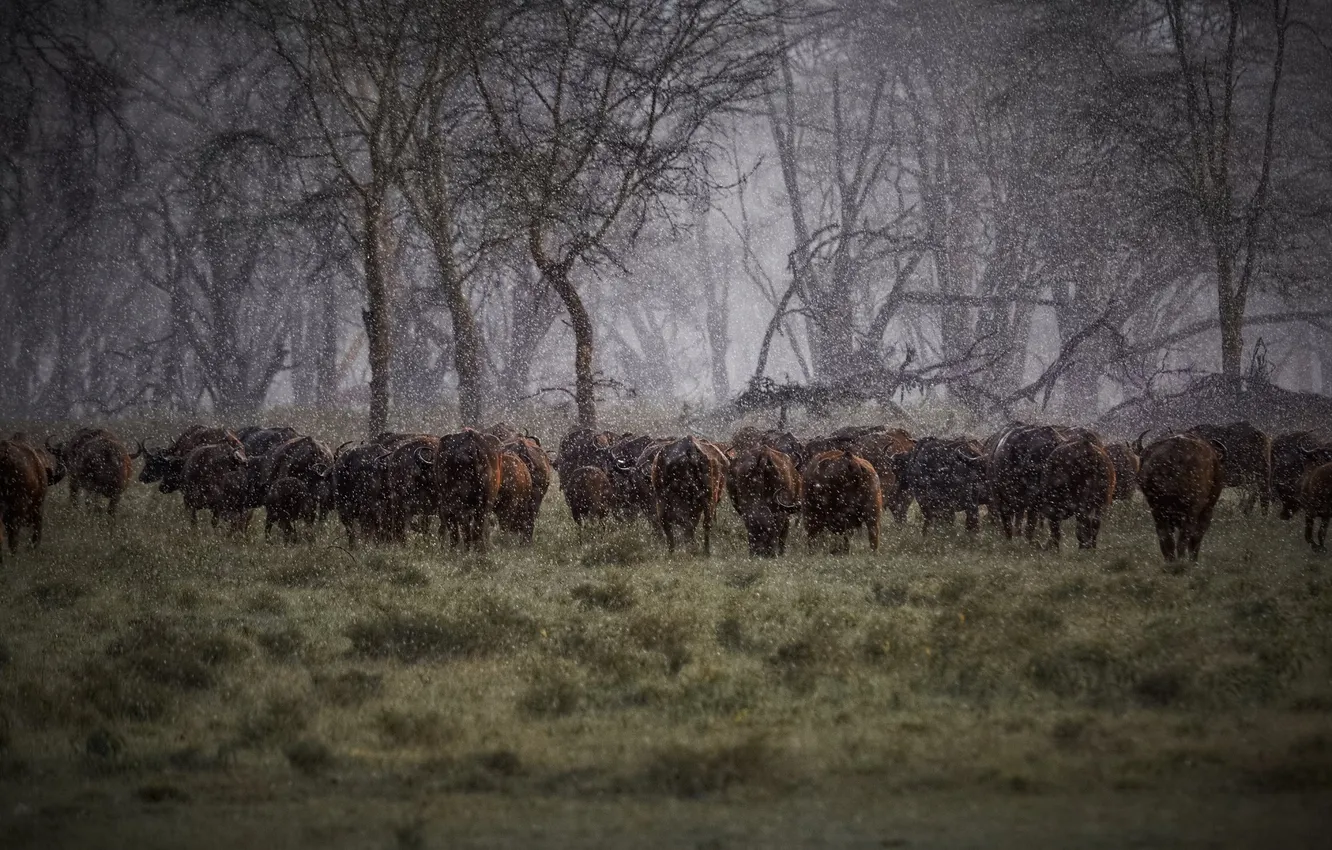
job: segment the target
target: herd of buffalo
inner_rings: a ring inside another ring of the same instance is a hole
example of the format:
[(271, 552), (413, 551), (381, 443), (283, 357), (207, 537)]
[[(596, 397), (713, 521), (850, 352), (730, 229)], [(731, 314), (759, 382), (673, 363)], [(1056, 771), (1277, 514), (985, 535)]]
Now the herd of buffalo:
[(501, 529), (531, 543), (543, 497), (554, 478), (576, 523), (646, 519), (673, 552), (680, 536), (692, 541), (701, 525), (701, 549), (709, 553), (712, 522), (725, 492), (743, 522), (753, 556), (783, 555), (792, 521), (798, 518), (811, 541), (830, 534), (835, 551), (848, 552), (852, 533), (865, 528), (870, 548), (877, 551), (882, 511), (903, 523), (914, 500), (926, 530), (963, 512), (969, 532), (979, 531), (981, 505), (1007, 538), (1022, 532), (1032, 542), (1042, 521), (1048, 525), (1050, 546), (1059, 547), (1062, 522), (1074, 520), (1079, 548), (1095, 548), (1103, 516), (1113, 503), (1141, 490), (1153, 517), (1164, 559), (1196, 558), (1223, 486), (1242, 488), (1244, 512), (1278, 499), (1283, 520), (1303, 509), (1306, 541), (1323, 552), (1332, 506), (1332, 442), (1306, 431), (1271, 437), (1247, 422), (1193, 427), (1149, 442), (1110, 442), (1087, 428), (1014, 424), (984, 439), (920, 437), (886, 426), (850, 427), (803, 441), (786, 432), (740, 428), (726, 444), (691, 436), (672, 439), (578, 428), (563, 437), (553, 460), (538, 440), (505, 424), (451, 434), (389, 433), (332, 448), (289, 427), (190, 428), (162, 450), (128, 445), (106, 429), (85, 427), (58, 444), (17, 434), (0, 442), (0, 524), (14, 552), (20, 527), (30, 527), (33, 545), (40, 543), (46, 490), (67, 477), (72, 501), (82, 492), (107, 499), (111, 516), (133, 477), (133, 460), (144, 459), (138, 481), (181, 494), (192, 524), (201, 509), (241, 533), (257, 508), (266, 511), (265, 537), (276, 524), (288, 542), (336, 511), (354, 548), (360, 541), (403, 542), (410, 530), (425, 533), (433, 515), (456, 548), (485, 551), (491, 514)]

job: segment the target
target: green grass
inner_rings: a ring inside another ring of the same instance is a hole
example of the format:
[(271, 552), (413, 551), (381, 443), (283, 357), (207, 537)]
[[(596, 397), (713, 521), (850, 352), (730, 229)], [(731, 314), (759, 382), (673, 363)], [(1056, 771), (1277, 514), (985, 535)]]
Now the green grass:
[(413, 537), (405, 547), (346, 551), (335, 521), (304, 547), (265, 545), (257, 522), (246, 540), (188, 526), (178, 501), (136, 484), (115, 527), (68, 505), (61, 486), (48, 504), (48, 534), (40, 551), (23, 550), (0, 571), (0, 777), (21, 776), (24, 763), (50, 781), (109, 767), (134, 774), (143, 800), (175, 801), (181, 793), (163, 772), (240, 770), (300, 780), (329, 775), (391, 775), (420, 787), (538, 794), (726, 796), (752, 788), (767, 794), (860, 780), (895, 789), (1101, 790), (1195, 786), (1283, 790), (1332, 788), (1332, 572), (1303, 544), (1300, 524), (1238, 515), (1230, 498), (1222, 503), (1199, 565), (1174, 573), (1163, 570), (1142, 502), (1114, 508), (1097, 553), (1047, 552), (1001, 541), (987, 523), (976, 540), (956, 528), (922, 539), (916, 517), (904, 528), (888, 519), (879, 555), (857, 539), (848, 558), (808, 551), (797, 527), (788, 558), (759, 562), (745, 556), (744, 532), (728, 506), (721, 509), (712, 558), (667, 554), (643, 525), (599, 529), (582, 543), (556, 490), (546, 502), (532, 549), (499, 535), (486, 556), (460, 557), (431, 537)]

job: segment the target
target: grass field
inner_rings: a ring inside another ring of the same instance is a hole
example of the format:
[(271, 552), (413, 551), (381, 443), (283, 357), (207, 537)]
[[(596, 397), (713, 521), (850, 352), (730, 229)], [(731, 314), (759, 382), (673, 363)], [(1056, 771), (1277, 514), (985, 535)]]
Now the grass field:
[(957, 529), (929, 537), (886, 520), (882, 551), (870, 556), (860, 536), (848, 558), (808, 552), (797, 528), (793, 556), (765, 563), (747, 558), (740, 523), (725, 505), (711, 558), (666, 555), (643, 527), (596, 529), (580, 539), (556, 490), (545, 503), (534, 549), (499, 536), (488, 557), (458, 557), (432, 537), (350, 553), (334, 520), (306, 547), (263, 544), (261, 513), (245, 541), (187, 524), (178, 500), (134, 484), (116, 528), (52, 491), (45, 543), (0, 567), (0, 846), (234, 846), (238, 834), (267, 837), (254, 846), (502, 846), (512, 843), (655, 843), (664, 846), (1005, 846), (999, 839), (1119, 847), (1135, 835), (1140, 843), (1323, 846), (1332, 805), (1332, 575), (1302, 541), (1300, 523), (1240, 515), (1228, 494), (1196, 566), (1164, 570), (1142, 501), (1116, 506), (1096, 553), (1050, 553), (1000, 541), (988, 523), (976, 541)]

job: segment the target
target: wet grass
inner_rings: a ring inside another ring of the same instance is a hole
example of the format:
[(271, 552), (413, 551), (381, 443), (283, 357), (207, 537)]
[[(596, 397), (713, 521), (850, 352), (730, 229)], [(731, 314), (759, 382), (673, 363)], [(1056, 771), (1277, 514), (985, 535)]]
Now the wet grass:
[(726, 796), (748, 787), (773, 792), (866, 777), (889, 788), (1069, 789), (1166, 788), (1183, 783), (1266, 790), (1317, 790), (1332, 786), (1332, 564), (1307, 552), (1297, 524), (1237, 515), (1229, 498), (1222, 504), (1201, 564), (1173, 573), (1162, 568), (1142, 503), (1115, 507), (1097, 552), (1051, 553), (1001, 541), (987, 524), (975, 541), (958, 528), (927, 537), (887, 520), (881, 553), (835, 558), (808, 550), (797, 527), (788, 557), (760, 563), (747, 558), (743, 528), (724, 506), (714, 536), (714, 558), (665, 553), (644, 524), (580, 535), (553, 491), (530, 550), (500, 536), (487, 556), (460, 558), (430, 533), (396, 548), (345, 550), (335, 522), (319, 530), (311, 546), (264, 546), (257, 525), (246, 540), (187, 526), (178, 501), (135, 487), (115, 529), (53, 497), (45, 545), (5, 562), (0, 588), (0, 759), (56, 771), (129, 771), (140, 801), (170, 805), (189, 792), (158, 773), (243, 769), (309, 777), (369, 770), (433, 788), (531, 793)]

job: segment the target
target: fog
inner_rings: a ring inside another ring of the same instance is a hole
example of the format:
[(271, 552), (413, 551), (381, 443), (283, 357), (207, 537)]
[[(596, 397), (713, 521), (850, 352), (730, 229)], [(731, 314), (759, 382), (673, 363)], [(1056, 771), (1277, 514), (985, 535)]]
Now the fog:
[(252, 418), (275, 406), (364, 410), (370, 432), (413, 411), (446, 409), (474, 425), (535, 405), (565, 405), (590, 424), (604, 399), (727, 411), (741, 395), (787, 387), (847, 392), (851, 404), (948, 404), (991, 419), (1033, 412), (1091, 422), (1129, 400), (1181, 392), (1206, 376), (1324, 393), (1332, 258), (1332, 13), (1319, 2), (864, 2), (589, 0), (585, 2), (153, 2), (93, 4), (58, 1), (8, 6), (0, 64), (0, 413), (9, 419), (105, 419), (161, 411)]

